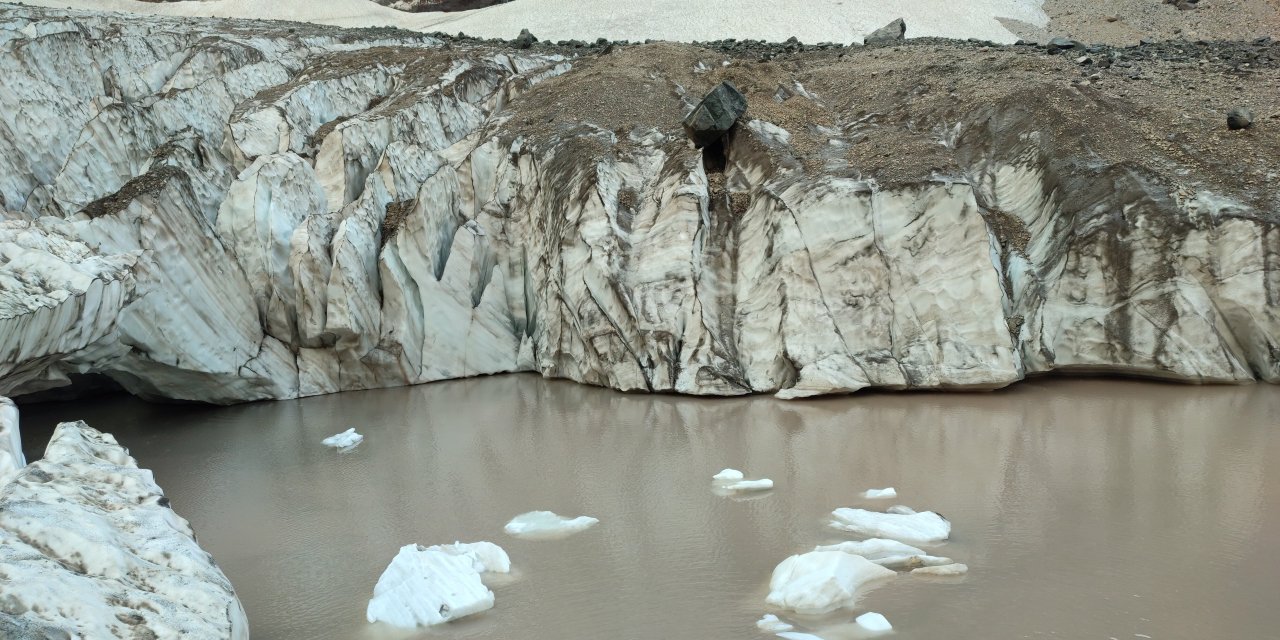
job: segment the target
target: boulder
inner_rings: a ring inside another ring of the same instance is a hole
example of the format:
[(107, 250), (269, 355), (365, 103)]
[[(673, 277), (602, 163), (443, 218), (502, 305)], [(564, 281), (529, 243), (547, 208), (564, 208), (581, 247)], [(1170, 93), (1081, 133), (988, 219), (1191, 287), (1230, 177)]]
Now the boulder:
[(721, 139), (746, 111), (747, 103), (745, 96), (731, 83), (726, 81), (714, 88), (693, 110), (684, 120), (683, 125), (686, 134), (698, 149), (707, 146)]
[(514, 42), (516, 49), (529, 49), (539, 40), (527, 29), (522, 29)]
[(906, 26), (904, 20), (899, 18), (866, 36), (864, 39), (864, 45), (869, 46), (890, 46), (901, 43), (905, 38)]
[(1250, 109), (1242, 107), (1237, 107), (1228, 112), (1227, 117), (1227, 124), (1229, 129), (1234, 130), (1246, 129), (1252, 127), (1254, 119), (1254, 114)]
[(1059, 36), (1051, 39), (1045, 46), (1049, 53), (1056, 53), (1060, 51), (1083, 48), (1082, 43), (1068, 38)]

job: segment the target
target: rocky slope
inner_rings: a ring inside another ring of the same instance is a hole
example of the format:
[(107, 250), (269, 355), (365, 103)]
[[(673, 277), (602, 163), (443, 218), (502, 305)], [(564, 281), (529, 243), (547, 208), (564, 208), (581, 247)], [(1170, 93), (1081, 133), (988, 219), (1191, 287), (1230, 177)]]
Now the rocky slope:
[[(625, 390), (719, 395), (758, 392), (794, 397), (866, 388), (991, 388), (1054, 371), (1114, 372), (1197, 382), (1278, 380), (1277, 274), (1280, 124), (1272, 112), (1280, 49), (1268, 41), (1066, 51), (922, 40), (894, 49), (716, 44), (512, 49), (500, 43), (438, 39), (389, 30), (343, 30), (296, 24), (154, 18), (120, 21), (108, 15), (0, 8), (0, 184), (0, 277), (8, 284), (0, 292), (1, 394), (19, 395), (102, 375), (142, 396), (220, 402), (289, 397), (525, 370)], [(726, 78), (745, 90), (751, 107), (722, 148), (699, 152), (684, 140), (679, 121), (705, 91)], [(1259, 110), (1255, 128), (1228, 133), (1223, 114), (1239, 102)]]
[[(0, 573), (0, 637), (29, 639), (78, 638), (158, 639), (197, 638), (248, 640), (248, 620), (229, 582), (206, 552), (200, 549), (187, 522), (175, 514), (148, 470), (142, 469), (114, 439), (79, 422), (60, 424), (41, 459), (25, 467), (12, 477), (3, 477), (6, 442), (0, 444)], [(16, 437), (16, 411), (0, 397), (0, 435)]]
[(381, 5), (404, 11), (417, 12), (430, 12), (434, 11), (445, 12), (474, 10), (508, 2), (513, 0), (371, 0)]

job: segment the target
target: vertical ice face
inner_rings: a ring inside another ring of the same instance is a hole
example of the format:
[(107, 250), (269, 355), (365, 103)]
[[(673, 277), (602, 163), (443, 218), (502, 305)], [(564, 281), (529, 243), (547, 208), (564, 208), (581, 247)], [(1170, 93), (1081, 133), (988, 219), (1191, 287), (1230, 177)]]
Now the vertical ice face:
[(22, 451), (21, 437), (19, 429), (19, 416), (17, 408), (9, 398), (0, 397), (0, 488), (15, 476), (26, 464), (24, 455)]
[[(849, 85), (831, 67), (817, 66), (801, 87), (791, 71), (771, 71), (806, 111), (803, 125), (746, 116), (727, 137), (720, 162), (706, 164), (678, 124), (699, 83), (721, 70), (701, 64), (707, 50), (670, 44), (621, 48), (590, 63), (534, 51), (441, 45), (433, 39), (282, 27), (154, 17), (123, 23), (103, 15), (12, 7), (0, 65), (11, 73), (0, 100), (0, 337), (0, 393), (12, 397), (69, 383), (69, 372), (106, 375), (139, 396), (231, 403), (523, 371), (626, 390), (712, 395), (768, 393), (791, 399), (874, 389), (997, 388), (1053, 370), (1112, 372), (1194, 381), (1280, 380), (1280, 314), (1270, 290), (1280, 243), (1264, 204), (1217, 175), (1151, 146), (1140, 165), (1048, 136), (1043, 123), (1059, 120), (1074, 94), (1028, 106), (1025, 93), (986, 78), (996, 101), (959, 114), (922, 96), (905, 122), (939, 122), (938, 127), (874, 125), (832, 96)], [(923, 143), (931, 152), (890, 158), (905, 169), (889, 183), (851, 157), (873, 131), (894, 136), (894, 149)], [(1140, 140), (1143, 116), (1094, 103), (1097, 135)], [(1223, 192), (1166, 193), (1184, 169)], [(1034, 3), (985, 0), (985, 8), (1032, 10)], [(522, 8), (523, 1), (484, 11), (487, 20)], [(593, 104), (564, 117), (564, 97)], [(930, 22), (907, 17), (909, 33), (924, 35)], [(652, 75), (637, 81), (636, 64), (650, 65)], [(1037, 92), (1074, 91), (1046, 83)], [(866, 17), (877, 27), (896, 16)], [(595, 100), (628, 91), (627, 100)]]
[[(187, 521), (175, 514), (149, 470), (142, 469), (113, 438), (81, 422), (58, 425), (42, 458), (22, 469), (5, 487), (0, 497), (0, 570), (7, 578), (0, 586), (0, 597), (10, 604), (0, 622), (5, 637), (42, 637), (51, 629), (77, 637), (127, 640), (141, 636), (166, 639), (183, 637), (248, 640), (248, 622), (231, 585), (209, 555), (198, 546)], [(4, 420), (12, 405), (0, 405), (0, 421)]]

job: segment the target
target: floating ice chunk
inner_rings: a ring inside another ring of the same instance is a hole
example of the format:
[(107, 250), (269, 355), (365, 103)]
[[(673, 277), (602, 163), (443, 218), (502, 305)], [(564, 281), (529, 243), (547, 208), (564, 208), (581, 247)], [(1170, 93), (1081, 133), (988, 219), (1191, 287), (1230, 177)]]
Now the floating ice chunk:
[(354, 427), (340, 433), (326, 438), (321, 441), (323, 445), (341, 449), (348, 449), (353, 448), (363, 442), (364, 436), (356, 432)]
[(366, 615), (368, 622), (384, 622), (397, 627), (408, 628), (438, 624), (484, 611), (494, 606), (494, 594), (481, 582), (481, 573), (488, 570), (499, 572), (510, 571), (510, 560), (498, 545), (482, 542), (428, 547), (415, 544), (403, 546), (376, 583), (373, 596), (368, 605)]
[(873, 563), (860, 556), (837, 551), (816, 551), (789, 557), (775, 568), (770, 584), (770, 592), (766, 600), (768, 604), (803, 614), (819, 615), (855, 604), (859, 589), (865, 584), (897, 575), (892, 571)]
[(914, 569), (910, 572), (913, 574), (950, 577), (966, 574), (968, 569), (967, 565), (960, 563), (952, 563), (935, 566), (927, 566)]
[(930, 556), (920, 549), (894, 540), (873, 538), (860, 542), (847, 541), (836, 544), (816, 547), (815, 551), (838, 551), (861, 556), (874, 563), (891, 569), (902, 570), (951, 564), (953, 562), (950, 558)]
[(792, 625), (781, 620), (776, 615), (770, 614), (766, 614), (756, 623), (758, 628), (763, 631), (771, 633), (784, 632), (790, 631), (794, 629)]
[(886, 618), (881, 614), (874, 612), (869, 612), (859, 616), (855, 619), (855, 623), (863, 629), (869, 632), (877, 634), (886, 633), (892, 630), (892, 626)]
[(912, 515), (918, 513), (913, 509), (903, 505), (894, 505), (885, 510), (886, 512), (891, 514), (906, 515)]
[(830, 524), (835, 528), (870, 537), (878, 537), (911, 542), (926, 543), (944, 541), (949, 537), (951, 527), (949, 521), (934, 512), (923, 512), (907, 514), (873, 512), (861, 509), (839, 508), (832, 512), (834, 519)]
[(713, 476), (715, 491), (722, 495), (728, 495), (740, 492), (759, 491), (772, 489), (775, 483), (770, 479), (746, 480), (743, 473), (735, 469), (725, 469)]
[(713, 480), (724, 481), (735, 481), (744, 479), (744, 474), (739, 470), (727, 468), (713, 476)]
[(592, 527), (600, 521), (596, 518), (585, 516), (570, 518), (564, 517), (549, 511), (534, 511), (518, 515), (505, 525), (504, 530), (509, 534), (516, 537), (528, 539), (549, 539), (562, 538)]
[(863, 493), (863, 497), (869, 499), (887, 499), (897, 497), (896, 489), (892, 487), (881, 489), (869, 489)]
[(774, 485), (773, 480), (765, 478), (756, 480), (741, 480), (724, 485), (722, 488), (728, 491), (734, 492), (747, 491), (756, 491), (772, 489)]
[(824, 640), (822, 637), (811, 634), (800, 632), (782, 632), (774, 634), (778, 637), (783, 638), (786, 640)]
[(457, 542), (447, 545), (437, 545), (430, 548), (456, 556), (464, 556), (472, 560), (473, 564), (477, 571), (492, 573), (510, 573), (511, 564), (508, 554), (499, 546), (490, 542), (483, 541), (474, 543), (463, 543)]

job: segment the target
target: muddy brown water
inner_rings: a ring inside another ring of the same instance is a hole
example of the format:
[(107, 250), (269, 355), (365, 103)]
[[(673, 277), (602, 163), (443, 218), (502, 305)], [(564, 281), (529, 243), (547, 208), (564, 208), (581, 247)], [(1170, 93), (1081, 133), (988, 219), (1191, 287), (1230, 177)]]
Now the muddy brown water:
[[(1271, 386), (1193, 387), (1114, 380), (1046, 380), (987, 394), (873, 394), (800, 402), (758, 398), (718, 400), (632, 395), (518, 375), (224, 408), (152, 405), (127, 398), (24, 406), (23, 425), (29, 455), (41, 449), (55, 421), (80, 418), (116, 435), (154, 475), (236, 586), (257, 639), (747, 639), (772, 637), (756, 630), (772, 568), (790, 554), (846, 538), (824, 526), (833, 507), (899, 504), (939, 511), (953, 522), (953, 540), (932, 550), (970, 565), (970, 574), (955, 580), (901, 575), (868, 592), (856, 611), (820, 621), (839, 624), (868, 609), (886, 614), (901, 639), (1209, 639), (1280, 638), (1280, 389)], [(498, 605), (489, 612), (427, 632), (401, 633), (363, 621), (372, 586), (401, 544), (496, 541), (512, 556), (516, 578), (494, 586)], [(564, 540), (528, 541), (509, 538), (501, 529), (510, 517), (535, 508), (598, 517), (599, 526)], [(750, 500), (726, 499), (711, 492), (711, 475), (727, 466), (776, 480), (777, 489)], [(318, 441), (352, 425), (368, 437), (356, 451), (340, 455)], [(900, 497), (888, 503), (861, 500), (861, 490), (895, 486)], [(838, 626), (822, 633), (829, 640), (852, 637)]]

